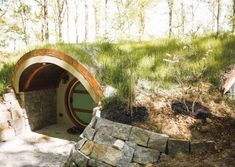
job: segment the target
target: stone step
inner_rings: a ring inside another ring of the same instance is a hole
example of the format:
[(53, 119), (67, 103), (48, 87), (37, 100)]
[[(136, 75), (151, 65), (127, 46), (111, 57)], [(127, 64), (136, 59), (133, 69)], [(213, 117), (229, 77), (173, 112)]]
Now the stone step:
[(0, 104), (0, 113), (3, 112), (7, 111), (7, 110), (10, 108), (5, 105), (6, 104), (1, 103)]
[(17, 99), (15, 93), (14, 92), (10, 92), (10, 93), (3, 94), (3, 97), (4, 101), (8, 102), (9, 101), (16, 100)]
[(4, 122), (8, 122), (7, 121), (12, 119), (11, 114), (9, 111), (4, 111), (6, 112), (0, 112), (0, 123)]
[(0, 141), (7, 141), (13, 139), (15, 136), (15, 132), (13, 128), (9, 128), (5, 129), (1, 131), (0, 132)]

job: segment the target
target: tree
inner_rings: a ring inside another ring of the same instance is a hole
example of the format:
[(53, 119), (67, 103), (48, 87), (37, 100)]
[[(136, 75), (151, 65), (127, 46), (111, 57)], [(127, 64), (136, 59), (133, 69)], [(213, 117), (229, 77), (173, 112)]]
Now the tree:
[(48, 18), (48, 0), (33, 0), (38, 3), (38, 4), (41, 8), (41, 12), (43, 20), (42, 22), (41, 31), (41, 38), (42, 42), (44, 42), (48, 43), (49, 41), (49, 33)]
[(186, 17), (184, 4), (184, 0), (181, 0), (181, 5), (180, 3), (181, 7), (181, 26), (182, 30), (181, 28), (182, 37), (185, 33), (185, 21)]
[(145, 25), (145, 11), (147, 7), (150, 2), (150, 0), (140, 0), (138, 1), (139, 9), (139, 15), (138, 13), (139, 17), (139, 31), (138, 29), (139, 33), (139, 41), (141, 41), (144, 33)]
[(235, 0), (233, 0), (232, 11), (232, 33), (234, 33), (235, 29)]
[(29, 41), (28, 37), (29, 38), (27, 31), (27, 20), (29, 20), (30, 11), (31, 9), (28, 5), (24, 3), (21, 0), (14, 3), (17, 4), (15, 14), (19, 16), (20, 16), (21, 25), (23, 37), (23, 41), (25, 42), (25, 45), (28, 45), (28, 39)]
[(97, 40), (99, 33), (100, 24), (99, 21), (98, 8), (97, 4), (99, 4), (99, 0), (94, 0), (93, 3), (94, 16), (95, 26), (95, 36), (96, 40)]
[(212, 14), (212, 22), (213, 24), (215, 19), (216, 22), (216, 35), (218, 36), (220, 32), (220, 25), (221, 9), (221, 0), (203, 0), (202, 2), (206, 3), (208, 6), (208, 7)]
[(62, 26), (64, 19), (65, 9), (66, 11), (65, 4), (65, 0), (56, 0), (57, 16), (57, 20), (58, 32), (58, 36), (59, 42), (62, 42)]
[(216, 21), (216, 35), (218, 36), (220, 32), (220, 22), (221, 8), (221, 0), (217, 0), (216, 2), (217, 6)]
[(105, 34), (105, 38), (106, 38), (108, 34), (107, 30), (108, 18), (107, 12), (108, 10), (108, 0), (105, 0), (105, 28), (104, 32)]
[(85, 34), (84, 41), (87, 42), (88, 38), (88, 7), (87, 0), (85, 0), (84, 4), (85, 6), (84, 13), (85, 11)]
[(168, 14), (169, 18), (168, 27), (168, 33), (169, 31), (168, 37), (171, 38), (172, 34), (172, 18), (173, 10), (174, 0), (167, 0), (169, 13)]
[(79, 27), (78, 29), (79, 25), (78, 23), (79, 19), (79, 15), (78, 10), (80, 2), (76, 0), (72, 1), (74, 2), (75, 12), (74, 18), (75, 26), (76, 41), (76, 43), (78, 43), (79, 37), (79, 32), (78, 34), (79, 31)]

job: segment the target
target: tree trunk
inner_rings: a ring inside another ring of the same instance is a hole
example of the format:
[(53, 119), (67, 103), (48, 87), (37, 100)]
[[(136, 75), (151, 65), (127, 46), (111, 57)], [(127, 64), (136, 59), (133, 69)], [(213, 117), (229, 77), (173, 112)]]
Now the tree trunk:
[(184, 4), (183, 0), (181, 2), (181, 22), (182, 26), (181, 24), (182, 29), (181, 30), (182, 36), (184, 36), (185, 30), (185, 13)]
[(67, 42), (69, 43), (70, 42), (69, 33), (70, 28), (69, 25), (69, 5), (67, 0), (65, 0), (66, 6), (66, 12), (67, 26)]
[(93, 4), (94, 14), (95, 28), (95, 39), (97, 40), (98, 39), (99, 31), (99, 23), (98, 16), (98, 12), (97, 8), (95, 4)]
[(105, 32), (105, 37), (107, 37), (108, 32), (107, 31), (107, 27), (108, 19), (107, 12), (108, 8), (107, 10), (108, 2), (108, 0), (105, 0), (105, 28), (104, 32), (105, 30), (104, 34)]
[(169, 11), (168, 16), (169, 14), (169, 23), (168, 27), (169, 31), (168, 29), (169, 35), (168, 35), (170, 39), (172, 35), (172, 19), (173, 9), (173, 5), (174, 1), (172, 0), (168, 0), (168, 5)]
[(43, 41), (44, 39), (44, 42), (48, 43), (49, 41), (49, 34), (48, 19), (48, 7), (47, 0), (42, 1), (44, 2), (43, 5), (43, 17), (44, 21), (43, 25), (44, 23), (43, 27), (44, 31), (43, 30), (44, 35), (42, 36), (44, 36)]
[(85, 35), (84, 42), (87, 42), (88, 38), (88, 9), (87, 0), (85, 0), (85, 12), (84, 10), (85, 14)]
[(232, 33), (234, 33), (235, 29), (235, 0), (233, 0), (233, 7), (232, 20)]
[(145, 26), (145, 22), (144, 9), (144, 4), (140, 4), (140, 10), (139, 17), (140, 21), (139, 26), (139, 41), (141, 41), (144, 33)]
[(220, 0), (217, 0), (217, 9), (216, 22), (216, 35), (218, 36), (220, 32), (220, 13), (221, 5)]

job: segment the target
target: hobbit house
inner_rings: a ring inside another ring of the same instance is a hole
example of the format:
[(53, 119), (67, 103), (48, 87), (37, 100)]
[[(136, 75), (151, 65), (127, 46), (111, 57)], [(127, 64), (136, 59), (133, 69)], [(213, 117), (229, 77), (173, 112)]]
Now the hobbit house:
[(12, 83), (15, 93), (19, 95), (21, 105), (26, 111), (31, 130), (37, 130), (46, 126), (58, 123), (66, 123), (82, 128), (86, 127), (89, 123), (92, 117), (92, 111), (103, 95), (100, 85), (83, 64), (67, 55), (59, 51), (52, 49), (38, 49), (27, 53), (19, 59), (15, 66)]

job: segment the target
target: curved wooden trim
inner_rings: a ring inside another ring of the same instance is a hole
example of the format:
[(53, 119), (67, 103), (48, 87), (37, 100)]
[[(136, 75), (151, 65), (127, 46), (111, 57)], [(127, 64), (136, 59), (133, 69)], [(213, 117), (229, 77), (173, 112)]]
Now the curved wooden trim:
[[(95, 102), (97, 103), (100, 98), (103, 97), (103, 92), (99, 84), (96, 80), (84, 66), (78, 61), (69, 56), (64, 53), (54, 49), (37, 49), (27, 53), (19, 59), (15, 66), (15, 67), (12, 79), (13, 87), (17, 94), (18, 92), (19, 94), (19, 79), (21, 76), (23, 71), (19, 72), (17, 71), (21, 71), (18, 69), (22, 69), (24, 70), (29, 66), (33, 64), (34, 63), (27, 63), (27, 59), (28, 60), (35, 57), (40, 57), (47, 56), (52, 57), (65, 62), (71, 66), (76, 70), (78, 74), (76, 75), (82, 75), (84, 78), (88, 83), (90, 88), (89, 87), (88, 92), (91, 88), (92, 90), (96, 95), (97, 98), (96, 98)], [(47, 60), (42, 58), (42, 61), (40, 62), (47, 62)], [(23, 67), (22, 63), (27, 65), (27, 67)], [(35, 62), (34, 64), (37, 63), (39, 62)], [(55, 65), (57, 65), (56, 62)], [(65, 68), (64, 68), (65, 70), (67, 69)]]
[(28, 88), (32, 80), (37, 73), (44, 68), (50, 65), (48, 64), (44, 64), (46, 65), (42, 64), (42, 66), (39, 67), (31, 73), (25, 83), (24, 82), (23, 91), (24, 91)]

